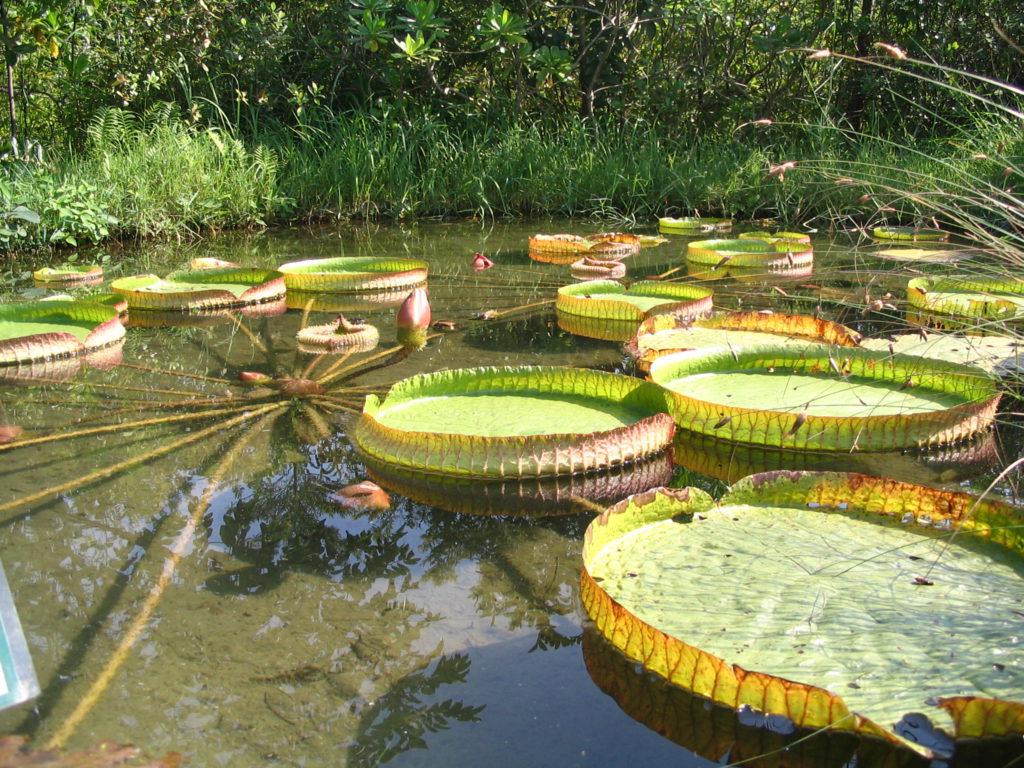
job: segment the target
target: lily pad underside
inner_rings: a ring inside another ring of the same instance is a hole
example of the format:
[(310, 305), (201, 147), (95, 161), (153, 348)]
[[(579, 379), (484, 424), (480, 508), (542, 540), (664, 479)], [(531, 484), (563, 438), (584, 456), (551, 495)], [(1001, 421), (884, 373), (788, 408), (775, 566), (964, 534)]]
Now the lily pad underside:
[(416, 259), (363, 257), (339, 257), (335, 258), (306, 260), (287, 263), (279, 267), (289, 291), (298, 290), (302, 291), (342, 293), (375, 292), (415, 287), (427, 282), (429, 264), (425, 261)]
[(114, 344), (124, 338), (125, 331), (115, 308), (85, 301), (62, 300), (15, 303), (0, 305), (0, 365), (20, 364), (83, 355)]
[(925, 312), (991, 320), (1011, 320), (1024, 318), (1024, 279), (1016, 278), (1006, 279), (1002, 278), (940, 277), (934, 278), (923, 277), (911, 279), (908, 283), (907, 295), (910, 306)]
[(560, 312), (577, 316), (606, 320), (639, 322), (645, 318), (655, 314), (674, 314), (689, 317), (698, 317), (709, 313), (712, 308), (713, 291), (708, 288), (679, 283), (663, 283), (655, 281), (638, 281), (627, 288), (620, 283), (608, 280), (592, 280), (561, 287), (558, 291), (555, 308)]
[[(1024, 733), (1024, 703), (1014, 700), (1024, 688), (1024, 646), (1014, 614), (1024, 582), (1024, 539), (1020, 512), (1006, 505), (976, 501), (975, 497), (856, 474), (780, 472), (755, 475), (738, 482), (717, 504), (703, 491), (658, 489), (620, 502), (591, 523), (584, 537), (581, 597), (585, 609), (611, 643), (651, 672), (716, 703), (786, 718), (798, 728), (827, 728), (876, 736), (924, 753), (947, 753), (952, 742), (944, 733), (933, 731), (916, 744), (904, 741), (901, 734), (930, 728), (900, 728), (906, 714), (923, 713), (954, 738), (985, 738)], [(908, 719), (921, 726), (920, 714)]]
[(745, 268), (756, 267), (772, 271), (784, 271), (806, 267), (813, 263), (813, 249), (809, 244), (786, 241), (767, 241), (755, 239), (713, 239), (690, 242), (687, 247), (687, 262), (691, 264), (719, 268), (726, 266)]
[(839, 346), (856, 346), (860, 340), (860, 334), (838, 323), (806, 315), (792, 315), (770, 312), (751, 311), (726, 313), (717, 316), (690, 320), (669, 315), (659, 315), (643, 320), (628, 348), (642, 371), (648, 371), (655, 360), (666, 355), (685, 350), (719, 347), (738, 349), (744, 346), (772, 343), (791, 345), (797, 347), (813, 344), (829, 344)]
[(142, 275), (118, 279), (111, 284), (111, 290), (126, 297), (130, 309), (153, 310), (197, 311), (243, 307), (283, 299), (285, 292), (285, 286), (282, 274), (273, 270), (239, 267), (229, 268), (212, 268), (174, 272), (163, 278), (153, 275)]
[(682, 217), (678, 218), (668, 217), (661, 217), (658, 222), (660, 232), (687, 234), (696, 234), (704, 232), (724, 232), (732, 229), (732, 219), (701, 217)]
[(34, 271), (32, 275), (34, 280), (41, 283), (60, 284), (95, 283), (102, 280), (104, 273), (103, 268), (98, 265), (67, 265), (58, 267), (45, 267)]
[(992, 426), (1000, 395), (992, 377), (975, 368), (907, 355), (894, 355), (865, 349), (810, 346), (800, 349), (775, 344), (731, 350), (716, 348), (676, 353), (656, 360), (651, 367), (651, 379), (672, 391), (671, 408), (680, 428), (738, 442), (778, 447), (844, 451), (883, 451), (907, 448), (930, 448), (966, 439)]
[(602, 470), (634, 462), (662, 451), (670, 444), (675, 426), (666, 412), (665, 392), (650, 383), (617, 374), (581, 369), (552, 367), (465, 368), (415, 376), (395, 384), (384, 399), (368, 396), (354, 436), (357, 446), (373, 460), (423, 472), (485, 478), (550, 477)]

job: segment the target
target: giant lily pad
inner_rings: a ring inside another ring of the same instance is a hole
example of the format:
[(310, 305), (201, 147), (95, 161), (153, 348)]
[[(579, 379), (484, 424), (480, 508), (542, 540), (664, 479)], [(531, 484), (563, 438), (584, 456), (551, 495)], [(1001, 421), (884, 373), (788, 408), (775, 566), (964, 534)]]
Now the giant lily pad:
[(727, 266), (745, 268), (754, 267), (773, 272), (783, 272), (808, 266), (813, 263), (813, 248), (808, 244), (786, 241), (767, 241), (755, 239), (714, 239), (690, 242), (687, 247), (687, 263), (717, 269)]
[[(531, 236), (528, 240), (528, 249), (531, 257), (541, 261), (550, 260), (560, 263), (570, 263), (583, 256), (588, 256), (605, 259), (621, 258), (635, 254), (640, 251), (640, 237), (627, 233), (600, 233), (584, 237), (567, 234), (546, 235), (542, 234)], [(565, 262), (567, 256), (576, 257)]]
[(933, 242), (946, 241), (950, 234), (939, 229), (895, 226), (875, 227), (872, 232), (873, 237), (880, 240), (920, 242)]
[(958, 276), (944, 277), (921, 277), (911, 279), (908, 283), (907, 293), (910, 306), (926, 312), (992, 320), (1010, 320), (1024, 317), (1024, 278), (998, 278)]
[(866, 339), (861, 343), (865, 348), (937, 359), (977, 367), (989, 373), (1003, 374), (1024, 371), (1024, 350), (1020, 339), (1012, 336), (996, 335), (987, 336), (934, 333), (898, 334), (890, 338), (876, 338)]
[(628, 348), (641, 370), (648, 371), (654, 360), (674, 352), (719, 346), (735, 350), (745, 346), (772, 343), (786, 344), (798, 347), (810, 344), (829, 344), (841, 346), (857, 346), (861, 334), (837, 323), (808, 315), (792, 315), (762, 311), (728, 313), (717, 316), (692, 320), (669, 315), (659, 315), (648, 318), (642, 322)]
[(588, 512), (593, 504), (604, 505), (620, 500), (626, 496), (668, 483), (674, 472), (671, 453), (665, 452), (633, 464), (585, 474), (565, 475), (549, 478), (518, 478), (505, 481), (452, 477), (413, 471), (374, 461), (367, 462), (367, 469), (371, 478), (387, 489), (421, 503), (458, 513), (480, 515), (542, 516)]
[(362, 293), (331, 293), (291, 290), (287, 291), (286, 300), (288, 309), (316, 312), (349, 313), (379, 310), (399, 306), (409, 294), (409, 288)]
[(872, 251), (872, 255), (887, 260), (903, 262), (926, 263), (952, 263), (967, 258), (970, 254), (966, 251), (953, 248), (922, 248), (900, 247), (898, 248), (885, 248)]
[(634, 283), (628, 288), (618, 282), (606, 280), (592, 280), (561, 287), (558, 291), (555, 308), (561, 313), (604, 320), (638, 322), (651, 315), (668, 313), (691, 317), (698, 317), (711, 312), (713, 291), (708, 288), (679, 283), (663, 283), (655, 281), (641, 281)]
[(651, 367), (651, 379), (672, 391), (672, 412), (681, 428), (738, 442), (805, 449), (878, 451), (939, 446), (967, 438), (992, 426), (1000, 395), (993, 378), (975, 368), (918, 357), (854, 348), (807, 347), (800, 349), (778, 345), (762, 345), (735, 350), (716, 348), (675, 353), (656, 360)]
[[(1016, 614), (1024, 581), (1024, 541), (1020, 511), (969, 496), (857, 474), (780, 472), (752, 476), (736, 484), (717, 504), (699, 489), (657, 490), (621, 501), (591, 523), (585, 535), (580, 599), (601, 633), (628, 656), (654, 674), (719, 704), (786, 719), (797, 728), (827, 728), (876, 736), (930, 754), (949, 756), (955, 738), (982, 738), (1024, 733), (1024, 704), (1016, 700), (1024, 689), (1024, 647)], [(930, 728), (925, 712), (942, 730)]]
[(549, 477), (601, 470), (630, 463), (660, 452), (670, 443), (675, 426), (665, 412), (665, 393), (654, 385), (629, 377), (599, 371), (553, 367), (459, 369), (415, 376), (395, 384), (383, 400), (368, 395), (354, 438), (358, 447), (374, 461), (426, 472), (481, 478)]
[(661, 217), (658, 221), (660, 231), (665, 233), (686, 234), (697, 234), (707, 232), (721, 232), (728, 231), (732, 226), (732, 219), (700, 217), (683, 217), (679, 218), (667, 217)]
[(288, 308), (283, 297), (268, 302), (232, 309), (227, 308), (194, 310), (186, 312), (178, 310), (150, 310), (131, 312), (128, 317), (127, 324), (128, 328), (197, 328), (214, 326), (232, 321), (239, 317), (251, 318), (272, 317), (284, 314)]
[(16, 303), (0, 305), (0, 365), (8, 365), (85, 355), (116, 343), (124, 337), (125, 331), (115, 308), (85, 301), (60, 300)]
[(764, 231), (752, 231), (742, 233), (738, 235), (738, 239), (750, 239), (764, 241), (769, 243), (784, 242), (789, 242), (807, 245), (811, 245), (811, 236), (805, 233), (781, 231), (772, 232)]
[(111, 290), (126, 296), (130, 309), (192, 311), (242, 307), (282, 299), (286, 293), (282, 273), (272, 270), (238, 267), (234, 268), (214, 268), (173, 272), (164, 279), (154, 275), (142, 275), (117, 279), (111, 285)]
[(73, 284), (93, 284), (102, 281), (104, 273), (102, 267), (98, 265), (66, 265), (57, 267), (45, 267), (32, 272), (33, 279), (39, 283), (68, 285)]
[(334, 258), (297, 261), (284, 264), (279, 267), (289, 291), (298, 290), (312, 292), (351, 293), (371, 291), (377, 292), (418, 286), (424, 283), (428, 276), (428, 263), (422, 260), (401, 258), (355, 257), (338, 257)]
[(768, 471), (785, 470), (844, 471), (894, 478), (901, 481), (928, 484), (952, 483), (976, 477), (998, 466), (1000, 459), (995, 432), (987, 432), (970, 441), (923, 452), (901, 451), (867, 452), (847, 452), (786, 449), (740, 443), (678, 430), (674, 442), (674, 458), (678, 466), (730, 484), (749, 475)]

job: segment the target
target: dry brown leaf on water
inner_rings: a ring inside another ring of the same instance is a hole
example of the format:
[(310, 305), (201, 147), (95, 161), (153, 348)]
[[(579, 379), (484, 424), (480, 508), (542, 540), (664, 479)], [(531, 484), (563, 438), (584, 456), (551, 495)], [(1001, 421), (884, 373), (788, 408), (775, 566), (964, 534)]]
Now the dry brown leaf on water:
[(63, 753), (57, 750), (33, 750), (27, 748), (27, 738), (23, 736), (0, 737), (0, 768), (112, 768), (116, 766), (131, 766), (135, 768), (177, 768), (183, 764), (182, 757), (179, 753), (171, 752), (158, 759), (133, 762), (140, 756), (140, 750), (133, 746), (102, 742), (93, 747), (83, 751)]

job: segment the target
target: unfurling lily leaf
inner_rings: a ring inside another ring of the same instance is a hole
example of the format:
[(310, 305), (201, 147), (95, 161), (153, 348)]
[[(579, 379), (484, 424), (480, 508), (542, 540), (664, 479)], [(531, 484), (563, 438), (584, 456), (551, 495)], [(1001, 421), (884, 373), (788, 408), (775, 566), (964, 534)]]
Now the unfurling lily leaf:
[[(724, 706), (787, 720), (789, 729), (825, 728), (877, 737), (929, 756), (949, 757), (955, 736), (973, 738), (1024, 733), (1024, 704), (1020, 700), (1024, 650), (1006, 613), (1021, 594), (1024, 553), (1020, 512), (1005, 504), (979, 501), (971, 496), (856, 474), (773, 472), (742, 479), (716, 503), (699, 489), (658, 489), (621, 501), (591, 523), (584, 538), (581, 600), (601, 634), (630, 658), (674, 684)], [(930, 738), (906, 740), (914, 724)], [(961, 532), (954, 540), (944, 533), (955, 528)]]
[(371, 350), (377, 346), (380, 335), (374, 326), (364, 323), (351, 323), (343, 315), (339, 315), (332, 323), (306, 327), (297, 332), (296, 337), (300, 350), (310, 352), (325, 352), (342, 351), (351, 352)]

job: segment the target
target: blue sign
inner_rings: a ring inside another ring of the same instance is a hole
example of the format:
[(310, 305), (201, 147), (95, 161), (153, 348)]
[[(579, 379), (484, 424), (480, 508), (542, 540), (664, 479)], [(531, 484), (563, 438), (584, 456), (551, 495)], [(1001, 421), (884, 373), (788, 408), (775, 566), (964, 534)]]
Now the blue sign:
[(38, 695), (40, 691), (29, 651), (2, 565), (0, 565), (0, 709), (4, 709), (23, 702)]

